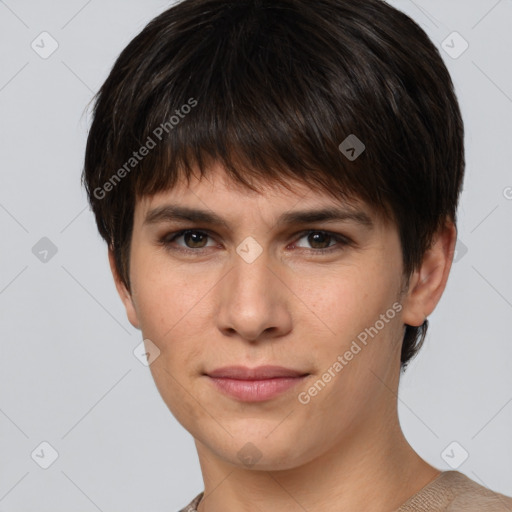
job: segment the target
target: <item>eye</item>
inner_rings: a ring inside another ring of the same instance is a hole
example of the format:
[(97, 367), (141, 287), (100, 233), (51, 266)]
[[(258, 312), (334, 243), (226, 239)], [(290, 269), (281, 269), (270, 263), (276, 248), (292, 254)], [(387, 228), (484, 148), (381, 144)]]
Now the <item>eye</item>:
[[(298, 240), (307, 239), (307, 243), (311, 245), (313, 249), (306, 248), (309, 252), (318, 253), (331, 252), (342, 249), (345, 246), (350, 244), (350, 241), (345, 237), (341, 235), (325, 231), (315, 230), (312, 230), (301, 233), (301, 238)], [(328, 245), (330, 242), (335, 242), (334, 244)]]
[[(186, 252), (199, 252), (199, 250), (207, 247), (206, 242), (208, 237), (212, 237), (207, 231), (192, 230), (190, 229), (168, 234), (158, 242), (163, 245), (168, 249)], [(176, 246), (175, 241), (183, 237), (184, 247), (180, 245)]]
[[(212, 234), (207, 230), (200, 230), (188, 229), (177, 232), (170, 233), (161, 238), (158, 243), (170, 251), (182, 252), (188, 254), (200, 255), (209, 247), (216, 247), (215, 243), (208, 245), (208, 238), (213, 238)], [(292, 246), (308, 252), (312, 254), (322, 254), (342, 250), (352, 242), (343, 235), (320, 230), (310, 230), (298, 234), (301, 237)], [(301, 246), (297, 243), (304, 238), (311, 248)], [(183, 244), (176, 243), (179, 239), (183, 239)]]

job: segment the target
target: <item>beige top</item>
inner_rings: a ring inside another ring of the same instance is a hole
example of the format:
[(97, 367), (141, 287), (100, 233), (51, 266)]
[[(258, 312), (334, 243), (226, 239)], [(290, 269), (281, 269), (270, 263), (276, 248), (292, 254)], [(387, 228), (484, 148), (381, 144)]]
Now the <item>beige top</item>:
[[(437, 477), (410, 498), (394, 512), (512, 512), (512, 498), (492, 491), (477, 483), (458, 471), (444, 471)], [(184, 508), (178, 512), (197, 512), (197, 507), (203, 496), (203, 490)]]

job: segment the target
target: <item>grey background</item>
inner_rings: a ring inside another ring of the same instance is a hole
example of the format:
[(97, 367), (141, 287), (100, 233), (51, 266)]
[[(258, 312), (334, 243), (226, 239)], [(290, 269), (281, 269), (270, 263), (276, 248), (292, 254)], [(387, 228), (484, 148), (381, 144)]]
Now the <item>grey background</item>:
[[(117, 55), (148, 21), (172, 4), (162, 1), (78, 0), (58, 1), (10, 0), (0, 3), (0, 223), (1, 231), (0, 272), (0, 511), (177, 511), (204, 488), (192, 438), (174, 419), (159, 396), (148, 369), (132, 355), (142, 335), (129, 324), (111, 278), (105, 245), (99, 236), (79, 182), (89, 118), (83, 109), (106, 77)], [(467, 173), (459, 213), (459, 248), (444, 297), (433, 316), (425, 347), (402, 378), (399, 394), (399, 412), (405, 435), (421, 456), (439, 469), (451, 469), (449, 462), (473, 479), (497, 491), (512, 495), (512, 377), (511, 366), (512, 290), (511, 251), (512, 216), (511, 131), (512, 113), (512, 0), (441, 0), (417, 1), (391, 1), (420, 23), (440, 49), (445, 39), (452, 53), (462, 50), (461, 41), (450, 34), (457, 30), (470, 46), (458, 59), (441, 50), (457, 88), (467, 131)], [(30, 45), (45, 30), (58, 42), (58, 49), (44, 60)], [(38, 466), (52, 455), (43, 442), (49, 443), (60, 455), (47, 470)], [(54, 255), (49, 247), (46, 236), (58, 250)], [(463, 449), (470, 455), (462, 464)]]

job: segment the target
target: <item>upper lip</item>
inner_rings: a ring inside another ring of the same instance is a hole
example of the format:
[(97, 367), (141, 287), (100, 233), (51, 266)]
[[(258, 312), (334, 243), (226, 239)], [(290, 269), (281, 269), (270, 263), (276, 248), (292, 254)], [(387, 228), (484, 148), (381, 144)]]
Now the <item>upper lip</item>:
[(216, 378), (222, 378), (220, 377), (242, 380), (259, 380), (280, 377), (297, 377), (307, 375), (309, 373), (280, 366), (269, 365), (252, 368), (241, 366), (231, 366), (219, 368), (207, 373), (208, 376)]

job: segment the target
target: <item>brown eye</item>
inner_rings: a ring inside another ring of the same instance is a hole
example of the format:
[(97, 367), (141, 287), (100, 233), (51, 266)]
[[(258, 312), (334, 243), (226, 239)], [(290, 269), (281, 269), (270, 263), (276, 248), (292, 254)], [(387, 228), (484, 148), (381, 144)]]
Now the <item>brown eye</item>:
[(207, 234), (201, 232), (193, 231), (188, 231), (182, 235), (184, 240), (187, 247), (192, 248), (200, 248), (205, 247), (205, 242), (208, 236)]
[(322, 232), (311, 232), (307, 237), (309, 242), (313, 248), (318, 249), (324, 249), (329, 247), (328, 243), (329, 243), (332, 238), (332, 236), (326, 233)]
[(302, 248), (313, 253), (325, 253), (343, 249), (346, 246), (350, 244), (350, 240), (341, 235), (324, 231), (314, 231), (310, 230), (301, 234), (301, 238), (298, 240), (306, 239), (311, 248), (300, 246), (296, 243), (297, 247)]
[[(181, 251), (191, 253), (196, 252), (198, 253), (210, 246), (207, 245), (208, 238), (212, 238), (210, 234), (204, 231), (194, 230), (181, 230), (183, 231), (168, 234), (159, 240), (159, 243), (169, 250)], [(181, 238), (183, 238), (183, 243), (177, 243), (176, 241)]]

